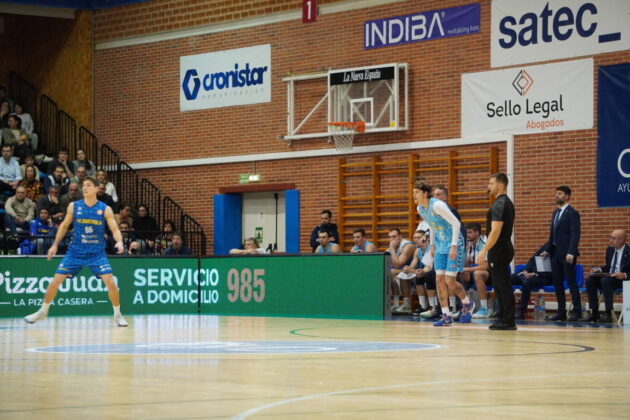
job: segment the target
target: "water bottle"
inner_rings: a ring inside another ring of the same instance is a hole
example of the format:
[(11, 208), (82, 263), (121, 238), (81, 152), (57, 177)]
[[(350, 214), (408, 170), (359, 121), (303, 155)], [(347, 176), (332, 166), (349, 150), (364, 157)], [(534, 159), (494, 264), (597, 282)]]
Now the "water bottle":
[(534, 319), (536, 322), (540, 321), (544, 321), (545, 313), (545, 303), (544, 298), (542, 294), (538, 294), (535, 302), (534, 313)]

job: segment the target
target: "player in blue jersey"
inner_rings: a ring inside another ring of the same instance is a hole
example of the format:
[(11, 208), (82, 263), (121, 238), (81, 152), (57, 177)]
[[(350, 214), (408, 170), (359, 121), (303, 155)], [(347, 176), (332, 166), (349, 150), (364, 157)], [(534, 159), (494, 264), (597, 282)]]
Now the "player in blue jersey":
[(422, 181), (418, 181), (414, 186), (413, 192), (418, 212), (422, 220), (430, 225), (430, 234), (431, 254), (433, 258), (433, 265), (436, 275), (438, 295), (442, 309), (442, 318), (433, 324), (437, 326), (447, 326), (453, 323), (448, 303), (448, 290), (453, 291), (462, 301), (462, 309), (459, 322), (466, 323), (471, 321), (474, 305), (467, 296), (463, 287), (456, 279), (459, 272), (463, 271), (464, 259), (464, 239), (460, 231), (460, 223), (444, 201), (431, 197), (431, 186)]
[(105, 241), (106, 223), (111, 231), (116, 242), (115, 247), (119, 254), (123, 251), (122, 237), (111, 208), (97, 200), (98, 184), (93, 178), (88, 177), (83, 182), (82, 188), (84, 199), (69, 203), (65, 218), (59, 227), (53, 244), (49, 250), (47, 256), (49, 261), (57, 252), (58, 245), (63, 239), (71, 223), (74, 229), (72, 240), (67, 253), (62, 260), (57, 269), (53, 279), (47, 288), (42, 306), (38, 311), (25, 317), (26, 322), (33, 323), (45, 319), (48, 314), (49, 307), (56, 295), (59, 287), (67, 277), (75, 276), (83, 266), (88, 266), (95, 276), (99, 277), (107, 284), (109, 298), (113, 306), (114, 314), (114, 322), (120, 327), (127, 327), (127, 323), (121, 314), (118, 288), (113, 279), (112, 270), (105, 254)]

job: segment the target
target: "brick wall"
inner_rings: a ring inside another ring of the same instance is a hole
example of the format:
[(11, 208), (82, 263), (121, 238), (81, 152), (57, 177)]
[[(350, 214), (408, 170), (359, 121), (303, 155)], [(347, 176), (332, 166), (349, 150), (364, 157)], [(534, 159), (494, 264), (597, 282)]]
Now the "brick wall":
[[(95, 52), (95, 130), (100, 139), (109, 144), (131, 163), (333, 147), (321, 139), (298, 141), (289, 146), (276, 138), (286, 131), (286, 85), (280, 80), (289, 73), (298, 74), (340, 68), (399, 62), (410, 63), (410, 131), (399, 133), (362, 135), (354, 141), (361, 145), (457, 138), (460, 134), (460, 74), (490, 70), (490, 0), (481, 0), (482, 20), (481, 34), (404, 45), (365, 51), (362, 46), (362, 25), (366, 20), (467, 4), (463, 0), (399, 2), (398, 3), (320, 16), (315, 24), (304, 25), (298, 20), (245, 29), (140, 45), (100, 50)], [(554, 187), (568, 183), (574, 192), (571, 202), (582, 214), (581, 262), (588, 266), (601, 263), (609, 232), (614, 228), (630, 229), (630, 209), (599, 209), (596, 204), (595, 179), (596, 129), (521, 136), (515, 138), (516, 261), (523, 262), (547, 239), (550, 216), (554, 206)], [(180, 113), (179, 108), (179, 57), (267, 43), (272, 44), (272, 103)], [(294, 182), (301, 191), (301, 247), (306, 251), (309, 231), (318, 221), (321, 208), (330, 208), (336, 213), (337, 199), (337, 157), (322, 157), (256, 163), (265, 183)], [(147, 177), (203, 224), (212, 243), (212, 196), (222, 186), (237, 184), (238, 174), (252, 172), (250, 163), (142, 171)], [(154, 7), (183, 7), (168, 13), (173, 17), (186, 16), (182, 2), (157, 1), (95, 13), (95, 36), (98, 41), (129, 35), (115, 29), (122, 17), (156, 13)], [(629, 62), (630, 51), (594, 56), (596, 66)], [(137, 16), (136, 33), (160, 32), (161, 19), (148, 17), (145, 23)], [(277, 5), (297, 9), (301, 2), (255, 1), (260, 7)], [(188, 25), (197, 26), (197, 18), (189, 17)], [(502, 151), (500, 169), (505, 169), (505, 157)]]

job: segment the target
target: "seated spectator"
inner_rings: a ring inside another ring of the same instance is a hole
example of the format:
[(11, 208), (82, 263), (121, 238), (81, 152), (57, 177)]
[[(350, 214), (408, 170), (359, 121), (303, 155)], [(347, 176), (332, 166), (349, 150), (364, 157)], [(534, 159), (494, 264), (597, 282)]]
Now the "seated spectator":
[(172, 245), (172, 233), (176, 231), (175, 224), (172, 220), (167, 220), (163, 223), (161, 232), (156, 239), (155, 246), (155, 254), (159, 255), (163, 254), (168, 247)]
[[(129, 223), (125, 221), (121, 221), (119, 224), (119, 228), (122, 236), (122, 241), (124, 249), (123, 248), (123, 253), (125, 252), (129, 253), (130, 247), (133, 242), (138, 242), (136, 237)], [(114, 251), (112, 246), (112, 248), (110, 254), (115, 254), (115, 249)], [(142, 244), (138, 243), (138, 244), (142, 250)]]
[(515, 315), (517, 320), (523, 320), (528, 306), (532, 290), (538, 290), (545, 286), (549, 286), (553, 284), (552, 272), (538, 272), (535, 259), (536, 256), (540, 256), (547, 246), (547, 243), (537, 250), (534, 254), (528, 261), (525, 267), (519, 272), (511, 275), (511, 281), (513, 285), (522, 285), (519, 307)]
[(487, 290), (487, 286), (491, 285), (490, 273), (488, 264), (477, 265), (477, 255), (482, 250), (486, 243), (486, 239), (481, 233), (481, 225), (478, 223), (471, 223), (466, 226), (466, 242), (464, 271), (459, 274), (458, 278), (466, 290), (476, 289), (480, 300), (480, 308), (473, 314), (473, 318), (488, 318), (490, 315), (488, 307)]
[(24, 131), (28, 136), (30, 145), (33, 152), (37, 151), (38, 141), (38, 135), (34, 131), (34, 123), (32, 117), (24, 108), (21, 104), (17, 103), (15, 105), (15, 114), (21, 119), (22, 127)]
[(77, 151), (77, 159), (72, 162), (76, 173), (77, 168), (83, 166), (86, 170), (87, 176), (96, 177), (97, 172), (94, 162), (88, 159), (86, 153), (82, 148)]
[(3, 101), (0, 97), (0, 129), (7, 127), (8, 123), (8, 118), (12, 111), (8, 101)]
[(74, 175), (74, 168), (72, 163), (69, 159), (69, 151), (67, 147), (61, 147), (58, 152), (57, 157), (48, 163), (47, 172), (50, 176), (55, 171), (57, 167), (61, 166), (64, 171), (64, 178), (71, 179)]
[(191, 249), (185, 246), (184, 247), (182, 234), (178, 232), (174, 232), (172, 236), (172, 242), (171, 246), (166, 249), (164, 255), (194, 255)]
[(28, 198), (35, 203), (43, 194), (43, 187), (38, 177), (37, 176), (35, 166), (30, 165), (25, 168), (24, 177), (18, 185), (24, 187)]
[(147, 205), (140, 205), (137, 209), (136, 215), (133, 222), (135, 232), (138, 238), (144, 240), (148, 248), (152, 250), (154, 249), (154, 243), (156, 235), (159, 229), (156, 221), (149, 213)]
[[(315, 253), (342, 253), (341, 247), (337, 244), (332, 242), (332, 234), (328, 231), (323, 228), (319, 232), (318, 236), (318, 240), (319, 246), (316, 248)], [(323, 226), (326, 227), (326, 225)]]
[(64, 209), (64, 213), (66, 212), (68, 205), (72, 202), (79, 200), (83, 197), (81, 189), (77, 182), (72, 182), (68, 184), (68, 192), (62, 195), (59, 200), (62, 208)]
[(105, 184), (103, 183), (98, 183), (99, 189), (97, 193), (97, 199), (102, 202), (103, 202), (111, 208), (114, 213), (118, 213), (118, 207), (110, 195), (105, 192), (106, 188)]
[(106, 188), (105, 192), (111, 196), (115, 202), (118, 202), (118, 198), (116, 188), (114, 184), (112, 182), (108, 181), (108, 174), (107, 172), (103, 170), (99, 170), (96, 175), (96, 178), (98, 182), (103, 182), (106, 184)]
[[(610, 238), (610, 246), (607, 248), (605, 256), (605, 265), (591, 270), (591, 274), (586, 281), (586, 286), (588, 294), (589, 306), (591, 309), (591, 314), (581, 319), (582, 322), (597, 322), (608, 323), (612, 322), (613, 300), (613, 294), (615, 289), (622, 288), (623, 281), (630, 279), (630, 247), (625, 244), (627, 237), (627, 233), (623, 230), (619, 229), (612, 232)], [(605, 304), (605, 312), (601, 317), (599, 313), (598, 290), (602, 292)], [(627, 312), (625, 316), (630, 315)]]
[(243, 249), (232, 249), (228, 252), (232, 255), (265, 255), (265, 249), (261, 248), (259, 244), (255, 238), (250, 237), (245, 240), (243, 245)]
[(65, 170), (63, 165), (57, 165), (52, 174), (47, 176), (44, 180), (44, 194), (49, 194), (49, 188), (54, 185), (58, 191), (62, 195), (67, 192), (68, 185), (70, 181), (65, 175)]
[(51, 185), (48, 190), (48, 194), (42, 196), (38, 199), (36, 207), (36, 213), (39, 214), (41, 209), (43, 208), (47, 209), (50, 216), (54, 224), (58, 225), (62, 222), (65, 215), (66, 210), (60, 202), (59, 197), (59, 189), (56, 185)]
[(353, 241), (354, 245), (351, 250), (352, 253), (366, 253), (379, 252), (375, 244), (369, 241), (367, 241), (366, 234), (364, 229), (357, 229), (353, 231)]
[(320, 224), (313, 229), (311, 233), (310, 240), (310, 244), (314, 253), (319, 246), (318, 237), (319, 233), (325, 224), (328, 231), (331, 236), (331, 242), (336, 242), (339, 240), (339, 236), (337, 228), (337, 225), (331, 222), (332, 218), (332, 212), (329, 210), (323, 210), (320, 215)]
[(42, 255), (46, 255), (50, 247), (53, 243), (56, 233), (56, 229), (48, 213), (47, 209), (44, 208), (40, 209), (38, 218), (30, 222), (30, 227), (29, 232), (31, 237), (30, 248), (30, 254)]
[(5, 227), (11, 232), (12, 236), (17, 234), (17, 228), (21, 228), (25, 231), (29, 231), (29, 222), (34, 219), (34, 208), (33, 203), (26, 195), (26, 191), (24, 187), (18, 187), (16, 190), (16, 194), (8, 199), (5, 203), (5, 210), (4, 219)]
[(2, 129), (2, 143), (13, 147), (13, 155), (20, 160), (24, 160), (22, 159), (31, 152), (29, 138), (25, 132), (21, 127), (21, 121), (19, 117), (15, 115), (9, 115), (7, 122), (7, 126)]
[[(413, 259), (415, 251), (415, 247), (412, 242), (403, 238), (399, 229), (395, 228), (390, 230), (388, 235), (390, 240), (388, 251), (391, 256), (391, 265), (390, 269), (391, 277), (391, 286), (393, 299), (393, 303), (391, 309), (392, 313), (407, 314), (411, 313), (410, 297), (411, 293), (411, 281), (399, 281), (398, 276), (402, 271), (404, 267), (410, 265)], [(399, 305), (400, 294), (403, 294), (403, 305)]]
[(22, 178), (19, 167), (18, 161), (12, 157), (12, 148), (8, 145), (2, 145), (2, 158), (0, 158), (0, 192), (5, 191), (14, 192)]
[(135, 256), (144, 255), (148, 255), (145, 250), (141, 242), (142, 241), (132, 241), (129, 243), (128, 250), (124, 253), (127, 255)]
[(24, 159), (22, 164), (20, 166), (20, 171), (23, 178), (24, 178), (25, 174), (25, 168), (28, 166), (32, 166), (35, 170), (37, 179), (40, 179), (40, 172), (39, 168), (35, 165), (35, 158), (33, 154), (29, 153)]
[(128, 205), (122, 205), (118, 214), (113, 214), (119, 227), (122, 222), (127, 222), (130, 227), (133, 227), (133, 219), (131, 216), (131, 207)]
[(83, 183), (83, 182), (88, 176), (86, 167), (81, 165), (82, 166), (79, 166), (75, 167), (75, 176), (71, 178), (70, 177), (69, 183), (72, 182), (77, 182), (81, 188)]
[(0, 86), (0, 103), (2, 103), (6, 102), (8, 107), (9, 112), (13, 112), (14, 108), (14, 101), (8, 97), (8, 92), (5, 86)]
[(412, 315), (417, 316), (424, 312), (437, 305), (437, 294), (435, 288), (435, 273), (432, 269), (432, 266), (427, 266), (423, 261), (426, 254), (430, 251), (429, 240), (426, 230), (418, 230), (413, 234), (413, 239), (416, 249), (412, 262), (403, 268), (403, 272), (409, 274), (415, 274), (415, 286), (419, 301), (419, 305), (417, 309), (412, 312)]

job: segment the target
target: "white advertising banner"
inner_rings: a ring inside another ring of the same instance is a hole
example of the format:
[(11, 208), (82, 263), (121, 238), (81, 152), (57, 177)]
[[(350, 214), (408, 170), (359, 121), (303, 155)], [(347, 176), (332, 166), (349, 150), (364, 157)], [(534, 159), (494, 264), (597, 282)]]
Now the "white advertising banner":
[(551, 131), (561, 131), (593, 128), (593, 89), (594, 67), (592, 58), (551, 64), (474, 73), (463, 74), (461, 81), (461, 100), (462, 137), (477, 136), (500, 133), (513, 134), (532, 134)]
[(492, 0), (491, 11), (491, 67), (511, 66), (517, 64), (539, 62), (565, 58), (570, 58), (630, 49), (630, 0)]
[(271, 44), (180, 57), (180, 111), (186, 111), (269, 102), (271, 102)]

